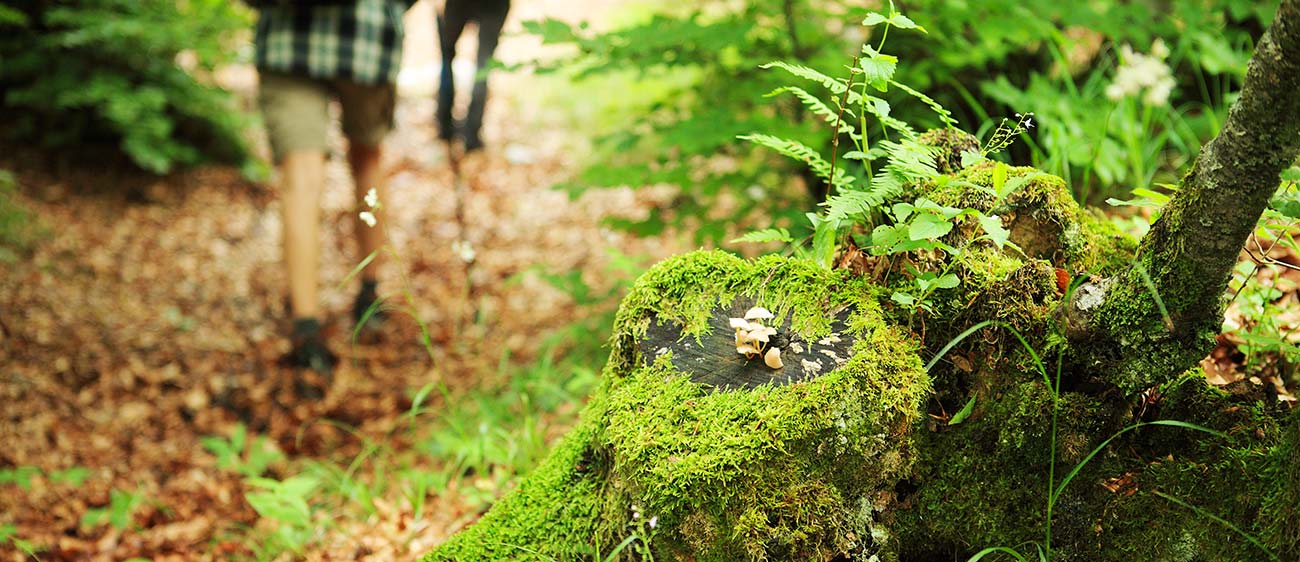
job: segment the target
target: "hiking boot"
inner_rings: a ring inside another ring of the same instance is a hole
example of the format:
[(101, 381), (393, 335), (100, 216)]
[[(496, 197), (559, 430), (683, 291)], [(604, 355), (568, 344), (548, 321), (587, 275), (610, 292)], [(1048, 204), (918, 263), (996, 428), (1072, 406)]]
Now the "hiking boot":
[(379, 302), (376, 280), (363, 280), (361, 288), (354, 301), (352, 311), (352, 318), (354, 323), (364, 329), (376, 329), (382, 326), (386, 316), (384, 310), (375, 304)]
[(325, 344), (319, 321), (314, 318), (295, 319), (292, 338), (292, 349), (284, 359), (289, 366), (300, 368), (309, 369), (327, 377), (332, 375), (334, 367), (337, 363), (337, 358), (328, 348)]

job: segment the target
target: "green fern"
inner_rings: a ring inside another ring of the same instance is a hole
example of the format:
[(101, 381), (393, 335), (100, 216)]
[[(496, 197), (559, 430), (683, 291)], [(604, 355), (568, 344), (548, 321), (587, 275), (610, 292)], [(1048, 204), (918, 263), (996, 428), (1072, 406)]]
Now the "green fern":
[[(785, 93), (790, 93), (800, 100), (803, 105), (812, 113), (822, 118), (842, 133), (851, 133), (855, 129), (848, 123), (843, 121), (836, 109), (831, 108), (815, 96), (798, 86), (784, 86), (771, 91), (764, 97), (773, 97)], [(856, 118), (856, 114), (848, 107), (840, 109), (847, 118), (852, 119)]]
[(832, 179), (831, 165), (815, 150), (799, 142), (764, 134), (741, 135), (738, 138), (772, 149), (788, 157), (806, 164), (818, 176), (828, 181), (834, 190), (840, 190), (848, 188), (856, 179), (851, 176), (847, 176), (842, 167), (834, 169), (834, 175)]

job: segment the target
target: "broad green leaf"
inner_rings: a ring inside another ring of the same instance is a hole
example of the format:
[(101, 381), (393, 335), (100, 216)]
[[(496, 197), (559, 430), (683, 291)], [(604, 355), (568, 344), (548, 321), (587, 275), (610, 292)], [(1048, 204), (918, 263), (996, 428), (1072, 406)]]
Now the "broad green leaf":
[(916, 29), (924, 33), (928, 33), (925, 28), (917, 24), (912, 20), (906, 16), (900, 13), (896, 13), (889, 19), (892, 25), (901, 29)]
[(907, 307), (912, 307), (916, 302), (916, 298), (909, 294), (895, 291), (891, 296), (892, 301)]
[(984, 160), (985, 156), (977, 151), (963, 151), (961, 154), (961, 167), (966, 168), (971, 166)]
[(909, 238), (915, 241), (936, 239), (949, 233), (953, 227), (952, 223), (935, 214), (927, 212), (928, 213), (918, 213), (909, 225)]
[(862, 26), (873, 26), (888, 22), (888, 18), (882, 14), (874, 12), (869, 12), (862, 22)]
[(1011, 232), (1003, 226), (1001, 219), (995, 216), (989, 216), (981, 213), (977, 215), (977, 220), (981, 227), (998, 248), (1001, 249), (1007, 244)]
[(903, 225), (896, 226), (886, 225), (880, 225), (873, 230), (871, 236), (871, 253), (874, 255), (887, 255), (898, 244), (907, 238), (907, 228)]
[(1300, 167), (1292, 167), (1282, 171), (1280, 176), (1282, 180), (1292, 182), (1300, 182)]
[(953, 273), (948, 273), (934, 280), (934, 286), (941, 289), (949, 289), (957, 287), (960, 283), (959, 277)]
[(863, 51), (865, 55), (859, 61), (859, 65), (864, 73), (864, 80), (878, 91), (885, 92), (896, 70), (898, 58), (894, 56), (880, 53), (869, 45), (863, 44)]
[(821, 220), (817, 225), (814, 234), (812, 253), (814, 260), (828, 270), (832, 267), (836, 250), (836, 241), (838, 234), (838, 221)]

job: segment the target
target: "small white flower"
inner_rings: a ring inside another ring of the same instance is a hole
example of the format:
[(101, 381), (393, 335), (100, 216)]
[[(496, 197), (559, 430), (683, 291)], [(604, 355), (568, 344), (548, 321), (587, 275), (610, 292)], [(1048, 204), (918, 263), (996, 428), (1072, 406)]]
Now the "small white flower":
[(375, 208), (379, 206), (379, 201), (377, 193), (375, 189), (371, 188), (364, 197), (364, 201), (369, 208)]
[(1170, 53), (1169, 49), (1162, 39), (1156, 38), (1151, 47), (1151, 55), (1152, 55), (1160, 59), (1164, 59), (1168, 57)]
[(359, 213), (359, 218), (368, 226), (373, 228), (376, 224), (377, 220), (375, 216), (372, 212), (368, 211), (363, 211)]
[(464, 263), (471, 263), (475, 260), (476, 254), (475, 250), (471, 244), (467, 241), (458, 241), (452, 243), (452, 250)]
[(657, 516), (653, 516), (649, 519), (648, 524), (649, 528), (653, 529), (657, 526), (657, 522), (658, 518)]

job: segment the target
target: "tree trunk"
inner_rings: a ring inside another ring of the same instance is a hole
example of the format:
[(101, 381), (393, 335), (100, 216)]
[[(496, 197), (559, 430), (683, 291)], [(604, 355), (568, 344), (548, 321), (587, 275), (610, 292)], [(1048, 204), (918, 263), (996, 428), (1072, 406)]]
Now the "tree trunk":
[(1125, 392), (1134, 393), (1170, 380), (1204, 356), (1221, 324), (1225, 302), (1223, 297), (1239, 252), (1280, 183), (1279, 173), (1294, 162), (1300, 150), (1300, 0), (1285, 0), (1252, 56), (1241, 95), (1231, 108), (1222, 132), (1205, 146), (1168, 206), (1143, 240), (1133, 267), (1116, 277), (1081, 287), (1069, 308), (1075, 341), (1087, 341), (1091, 349), (1089, 355)]

